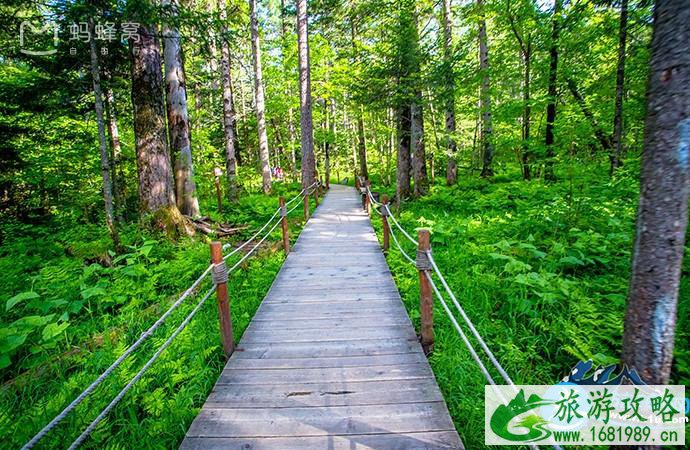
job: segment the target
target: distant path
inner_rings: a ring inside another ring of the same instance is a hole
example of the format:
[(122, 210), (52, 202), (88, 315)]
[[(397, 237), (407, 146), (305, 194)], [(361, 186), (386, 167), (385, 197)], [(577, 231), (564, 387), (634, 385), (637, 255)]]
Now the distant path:
[(180, 448), (188, 449), (229, 448), (264, 449), (353, 449), (368, 448), (389, 449), (462, 448), (435, 379), (418, 342), (368, 218), (354, 189), (333, 184), (322, 204), (307, 224), (201, 411), (190, 427)]

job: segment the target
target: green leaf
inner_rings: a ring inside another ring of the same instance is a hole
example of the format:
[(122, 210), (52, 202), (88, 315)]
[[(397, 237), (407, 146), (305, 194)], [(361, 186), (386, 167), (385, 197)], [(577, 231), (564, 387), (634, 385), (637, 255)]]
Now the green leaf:
[(69, 322), (64, 322), (60, 323), (51, 323), (47, 325), (43, 330), (42, 335), (43, 340), (46, 341), (50, 340), (56, 336), (62, 333), (70, 324)]
[(586, 264), (581, 260), (573, 256), (568, 256), (566, 257), (562, 257), (559, 261), (559, 263), (571, 265), (577, 265), (582, 266)]
[(83, 290), (81, 291), (81, 295), (84, 300), (86, 300), (92, 297), (100, 295), (105, 295), (106, 293), (104, 289), (100, 287), (94, 286), (96, 287), (91, 287)]
[(11, 362), (10, 356), (7, 354), (0, 354), (0, 369), (3, 369), (9, 366), (10, 366)]
[(27, 291), (16, 295), (8, 300), (7, 299), (6, 306), (6, 311), (8, 311), (17, 304), (25, 300), (38, 298), (40, 296), (35, 292), (31, 291)]

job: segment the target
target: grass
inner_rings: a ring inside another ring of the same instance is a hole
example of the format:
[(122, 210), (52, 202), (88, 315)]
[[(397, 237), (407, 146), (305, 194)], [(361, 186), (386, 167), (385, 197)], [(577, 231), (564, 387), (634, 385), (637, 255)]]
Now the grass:
[[(456, 296), (498, 359), (517, 384), (553, 384), (561, 380), (578, 361), (591, 359), (600, 364), (610, 364), (619, 362), (638, 190), (634, 176), (623, 174), (610, 182), (606, 174), (584, 172), (567, 174), (560, 183), (524, 182), (516, 176), (495, 177), (491, 182), (473, 178), (450, 188), (436, 183), (427, 197), (404, 203), (396, 215), (408, 232), (421, 227), (430, 228), (433, 255)], [(456, 426), (467, 448), (484, 447), (484, 379), (440, 305), (437, 301), (434, 310), (436, 342), (430, 361)], [(690, 266), (686, 258), (681, 289), (672, 384), (690, 385), (690, 304)], [(411, 319), (419, 331), (419, 301), (417, 271), (401, 255), (392, 241), (387, 259)], [(401, 244), (414, 257), (415, 247), (402, 237)], [(379, 184), (371, 189), (392, 195), (394, 191)], [(380, 238), (382, 229), (380, 220), (374, 217), (372, 221)], [(498, 373), (491, 368), (493, 379), (500, 380)]]
[[(104, 370), (161, 315), (208, 265), (209, 249), (204, 237), (167, 242), (154, 233), (143, 231), (134, 223), (123, 228), (122, 237), (128, 248), (126, 257), (118, 258), (108, 253), (109, 242), (101, 227), (84, 224), (55, 228), (22, 229), (16, 223), (13, 229), (2, 231), (13, 238), (4, 241), (0, 255), (0, 304), (3, 311), (1, 326), (6, 329), (27, 321), (27, 317), (49, 317), (48, 321), (63, 329), (47, 340), (44, 325), (30, 329), (24, 343), (12, 351), (10, 364), (0, 372), (4, 383), (0, 392), (0, 433), (3, 448), (20, 447), (70, 402)], [(85, 447), (133, 448), (144, 445), (150, 448), (172, 448), (178, 445), (219, 375), (225, 363), (218, 328), (217, 308), (213, 296), (166, 351), (87, 440)], [(146, 343), (40, 443), (39, 448), (59, 447), (71, 442), (132, 377), (193, 308), (199, 299), (198, 295), (184, 303)], [(278, 228), (256, 256), (246, 261), (230, 278), (232, 311), (235, 339), (239, 340), (272, 282), (284, 259)], [(232, 223), (249, 225), (249, 230), (232, 240), (240, 243), (270, 217), (277, 205), (277, 195), (289, 198), (299, 190), (298, 185), (277, 186), (273, 195), (245, 195), (238, 205), (228, 206), (223, 214), (211, 213), (214, 218)], [(290, 217), (291, 237), (295, 240), (302, 225), (300, 207)], [(7, 312), (5, 306), (7, 301), (22, 292), (33, 292), (35, 297), (20, 301)], [(211, 286), (210, 276), (198, 289), (205, 293)], [(211, 204), (202, 204), (204, 212), (214, 209)], [(229, 263), (239, 259), (237, 254)]]

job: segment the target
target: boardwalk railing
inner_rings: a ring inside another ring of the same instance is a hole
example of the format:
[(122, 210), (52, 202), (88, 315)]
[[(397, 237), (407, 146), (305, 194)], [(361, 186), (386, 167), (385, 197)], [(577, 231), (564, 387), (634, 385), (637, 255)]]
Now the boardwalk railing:
[[(382, 217), (383, 227), (383, 244), (384, 250), (388, 250), (388, 237), (392, 237), (395, 244), (402, 256), (419, 271), (421, 333), (420, 340), (425, 353), (432, 352), (434, 343), (433, 320), (433, 303), (431, 291), (436, 295), (443, 309), (488, 383), (492, 386), (497, 385), (479, 354), (459, 324), (446, 299), (433, 278), (434, 273), (443, 289), (486, 356), (508, 386), (512, 386), (513, 390), (517, 392), (514, 382), (492, 352), (459, 302), (445, 279), (434, 258), (430, 244), (430, 233), (428, 229), (419, 229), (417, 241), (404, 229), (392, 213), (386, 196), (379, 202), (370, 188), (370, 181), (357, 177), (356, 185), (362, 196), (363, 207), (370, 215), (373, 204), (376, 212)], [(396, 227), (400, 234), (417, 248), (416, 258), (412, 258), (404, 249), (395, 234), (391, 222)], [(495, 391), (505, 404), (509, 403), (496, 388)], [(533, 444), (529, 446), (535, 449), (538, 447)], [(552, 447), (561, 450), (558, 445)]]
[[(169, 316), (189, 298), (197, 295), (197, 289), (208, 276), (212, 274), (213, 286), (201, 298), (181, 323), (128, 383), (74, 441), (69, 448), (74, 449), (84, 442), (95, 428), (108, 414), (153, 364), (163, 352), (186, 327), (215, 291), (217, 295), (221, 336), (225, 353), (228, 358), (234, 349), (227, 284), (229, 275), (251, 256), (268, 238), (278, 225), (282, 224), (283, 244), (286, 255), (289, 250), (289, 242), (287, 222), (287, 216), (300, 206), (299, 199), (304, 198), (304, 215), (307, 220), (309, 213), (309, 198), (313, 193), (318, 206), (318, 192), (321, 186), (318, 181), (302, 190), (287, 202), (281, 197), (279, 206), (265, 224), (244, 243), (223, 256), (222, 251), (228, 249), (232, 244), (221, 245), (217, 241), (211, 244), (212, 262), (191, 285), (161, 316), (102, 373), (81, 393), (30, 440), (21, 449), (29, 449), (33, 447), (62, 421), (136, 350), (164, 323)], [(225, 261), (251, 245), (253, 246), (228, 269)]]

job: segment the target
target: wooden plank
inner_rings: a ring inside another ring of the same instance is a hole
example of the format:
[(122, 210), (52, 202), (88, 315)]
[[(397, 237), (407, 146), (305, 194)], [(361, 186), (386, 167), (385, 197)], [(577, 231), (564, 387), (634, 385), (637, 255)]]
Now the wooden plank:
[(204, 408), (193, 422), (187, 435), (191, 437), (255, 437), (306, 436), (401, 433), (435, 431), (452, 431), (453, 426), (443, 402), (426, 403), (354, 406), (337, 406), (325, 408), (254, 408), (250, 409), (238, 408)]
[[(369, 315), (371, 316), (357, 315), (353, 315), (349, 318), (344, 317), (328, 318), (314, 318), (310, 317), (307, 321), (305, 317), (294, 319), (284, 318), (280, 320), (280, 330), (307, 330), (334, 329), (347, 328), (355, 326), (359, 329), (374, 328), (399, 325), (398, 326), (406, 325), (411, 327), (410, 322), (406, 317), (400, 315), (390, 316)], [(275, 321), (268, 316), (263, 316), (263, 318), (258, 317), (253, 320), (247, 330), (271, 330), (276, 328)]]
[(421, 351), (421, 347), (416, 340), (369, 340), (342, 342), (337, 341), (314, 343), (286, 343), (258, 344), (241, 341), (235, 352), (236, 357), (243, 358), (308, 358), (354, 356), (371, 356), (391, 354), (415, 351)]
[(285, 343), (294, 342), (350, 341), (368, 339), (414, 339), (416, 335), (410, 326), (397, 326), (386, 326), (365, 328), (356, 327), (311, 329), (307, 331), (303, 330), (299, 332), (292, 330), (277, 329), (267, 330), (261, 330), (247, 329), (242, 337), (256, 343), (273, 342)]
[(372, 405), (438, 402), (443, 400), (433, 377), (419, 379), (370, 381), (341, 383), (301, 383), (274, 385), (217, 385), (209, 396), (205, 406), (213, 408), (274, 408), (297, 407), (325, 407), (355, 405)]
[(427, 364), (411, 364), (407, 365), (355, 367), (280, 369), (224, 369), (218, 381), (218, 385), (229, 384), (272, 384), (272, 385), (315, 382), (349, 382), (387, 380), (398, 380), (428, 378), (433, 376)]
[(332, 357), (310, 358), (269, 358), (257, 359), (239, 358), (231, 364), (227, 365), (226, 370), (242, 369), (293, 368), (320, 368), (343, 367), (380, 366), (407, 364), (421, 364), (426, 362), (425, 357), (415, 352), (408, 352), (406, 353), (398, 353), (386, 355), (379, 355), (375, 358), (370, 356), (354, 356)]
[(425, 432), (390, 434), (309, 436), (282, 437), (272, 438), (187, 438), (180, 448), (184, 450), (197, 450), (202, 449), (215, 450), (228, 449), (279, 450), (293, 449), (310, 450), (358, 450), (371, 449), (404, 450), (459, 449), (463, 448), (456, 433), (452, 431), (441, 431), (439, 432)]

